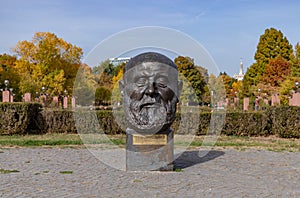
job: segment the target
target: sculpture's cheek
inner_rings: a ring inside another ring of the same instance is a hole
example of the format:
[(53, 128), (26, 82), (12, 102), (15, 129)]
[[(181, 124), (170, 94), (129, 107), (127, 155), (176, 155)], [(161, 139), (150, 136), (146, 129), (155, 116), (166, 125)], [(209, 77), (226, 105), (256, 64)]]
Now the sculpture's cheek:
[(175, 94), (172, 90), (167, 87), (168, 88), (162, 88), (158, 89), (158, 92), (163, 100), (166, 102), (172, 100), (172, 98), (173, 98)]

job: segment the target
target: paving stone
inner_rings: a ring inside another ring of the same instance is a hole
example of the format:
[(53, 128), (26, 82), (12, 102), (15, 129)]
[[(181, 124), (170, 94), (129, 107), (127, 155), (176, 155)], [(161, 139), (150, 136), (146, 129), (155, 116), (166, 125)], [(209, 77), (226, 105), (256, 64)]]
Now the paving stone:
[[(199, 155), (199, 151), (195, 150), (187, 151), (175, 160), (175, 166), (183, 171), (181, 172), (126, 172), (109, 167), (94, 156), (88, 149), (54, 148), (12, 148), (3, 150), (0, 154), (0, 169), (16, 170), (20, 172), (5, 174), (0, 174), (0, 197), (300, 197), (300, 152), (277, 152), (253, 150), (240, 151), (234, 150), (213, 150), (209, 151), (201, 150)], [(111, 160), (116, 163), (122, 163), (122, 156), (116, 158), (116, 153)], [(117, 152), (116, 150), (103, 150), (104, 153)], [(68, 174), (64, 174), (60, 171), (73, 171)]]

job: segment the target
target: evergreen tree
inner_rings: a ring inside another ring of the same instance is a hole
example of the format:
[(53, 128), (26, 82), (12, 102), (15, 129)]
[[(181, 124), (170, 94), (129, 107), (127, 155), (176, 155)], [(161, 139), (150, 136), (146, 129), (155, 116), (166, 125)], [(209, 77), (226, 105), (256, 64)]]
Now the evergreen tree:
[(291, 69), (291, 76), (294, 77), (300, 77), (300, 46), (298, 42), (295, 47), (294, 53), (291, 56), (291, 64), (292, 62)]
[(275, 58), (280, 55), (282, 58), (288, 61), (290, 60), (290, 56), (292, 52), (292, 46), (287, 39), (280, 30), (276, 30), (275, 28), (269, 28), (271, 29), (266, 29), (264, 34), (260, 36), (260, 38), (259, 42), (257, 46), (257, 50), (254, 57), (257, 63), (263, 63), (262, 66), (264, 66), (269, 63), (269, 60)]
[(280, 30), (276, 30), (275, 28), (270, 28), (265, 30), (264, 34), (260, 36), (259, 43), (258, 43), (254, 58), (255, 58), (255, 62), (249, 67), (245, 74), (242, 87), (242, 91), (241, 96), (252, 96), (252, 91), (262, 80), (264, 76), (264, 78), (268, 76), (268, 72), (272, 70), (276, 70), (269, 67), (268, 71), (265, 70), (270, 61), (280, 56), (284, 61), (290, 61), (292, 52), (293, 52), (292, 46), (287, 39)]

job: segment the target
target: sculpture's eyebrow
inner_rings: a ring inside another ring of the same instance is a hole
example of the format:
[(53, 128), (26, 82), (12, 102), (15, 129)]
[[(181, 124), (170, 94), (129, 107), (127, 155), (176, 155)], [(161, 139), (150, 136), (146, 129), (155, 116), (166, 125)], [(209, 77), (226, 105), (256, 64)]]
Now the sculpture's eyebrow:
[(142, 71), (140, 73), (136, 74), (136, 77), (135, 75), (134, 80), (136, 80), (142, 77), (147, 77), (145, 78), (151, 77), (155, 75), (156, 74), (152, 72)]

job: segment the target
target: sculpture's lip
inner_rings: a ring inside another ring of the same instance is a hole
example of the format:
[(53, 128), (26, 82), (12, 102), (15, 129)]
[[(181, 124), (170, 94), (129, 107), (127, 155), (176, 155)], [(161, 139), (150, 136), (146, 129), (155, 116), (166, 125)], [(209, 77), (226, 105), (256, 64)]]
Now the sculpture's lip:
[(145, 103), (141, 105), (141, 108), (145, 108), (143, 107), (150, 108), (156, 108), (161, 106), (161, 104), (156, 102), (151, 102), (149, 103)]

